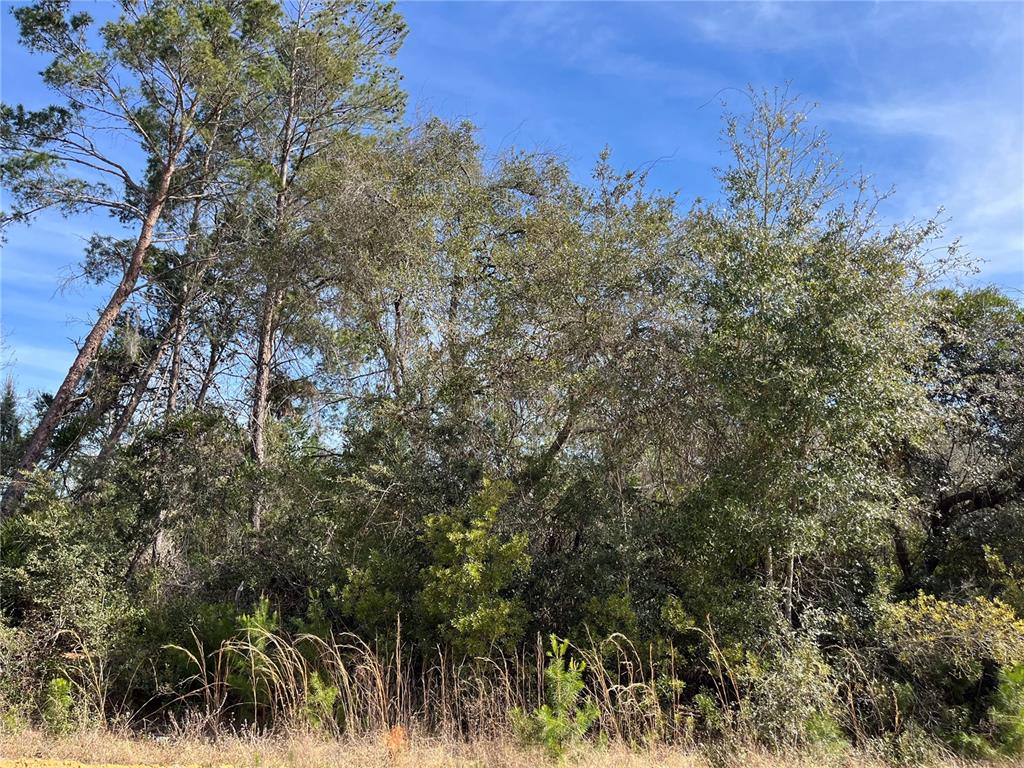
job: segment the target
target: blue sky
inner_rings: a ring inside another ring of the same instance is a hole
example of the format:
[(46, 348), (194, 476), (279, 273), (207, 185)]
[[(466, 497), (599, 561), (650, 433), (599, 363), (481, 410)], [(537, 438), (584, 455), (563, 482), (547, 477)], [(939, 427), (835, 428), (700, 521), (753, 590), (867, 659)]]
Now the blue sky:
[[(485, 149), (494, 156), (513, 147), (554, 151), (566, 157), (580, 175), (587, 173), (600, 149), (610, 145), (616, 165), (631, 167), (653, 163), (653, 184), (686, 200), (716, 193), (711, 167), (724, 161), (718, 137), (722, 98), (741, 110), (740, 89), (788, 84), (791, 91), (819, 104), (812, 118), (832, 135), (832, 145), (851, 170), (869, 172), (879, 189), (896, 188), (883, 213), (891, 219), (927, 218), (944, 206), (949, 229), (980, 262), (978, 273), (963, 277), (968, 284), (995, 284), (1019, 297), (1024, 293), (1024, 3), (496, 3), (408, 2), (399, 4), (410, 25), (410, 36), (398, 59), (410, 97), (410, 119), (430, 114), (477, 123)], [(46, 214), (30, 227), (12, 231), (2, 253), (3, 358), (21, 391), (55, 388), (108, 289), (71, 281), (88, 234), (111, 224), (106, 215), (68, 219)], [(3, 101), (41, 104), (47, 98), (35, 73), (44, 65), (18, 49), (10, 2), (3, 2), (1, 84)], [(111, 13), (108, 3), (76, 2), (101, 18)]]

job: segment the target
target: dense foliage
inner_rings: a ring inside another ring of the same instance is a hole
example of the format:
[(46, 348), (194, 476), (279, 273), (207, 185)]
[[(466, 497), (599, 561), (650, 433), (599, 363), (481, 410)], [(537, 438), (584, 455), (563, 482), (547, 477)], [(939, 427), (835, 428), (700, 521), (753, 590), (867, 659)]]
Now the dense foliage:
[[(394, 658), (393, 673), (423, 668), (418, 680), (381, 678), (380, 725), (411, 711), (470, 733), (477, 716), (432, 699), (434, 673), (505, 679), (503, 717), (556, 752), (588, 735), (718, 739), (736, 730), (768, 743), (879, 744), (907, 756), (925, 736), (979, 755), (1024, 749), (1024, 308), (995, 289), (957, 290), (937, 223), (883, 224), (869, 186), (845, 172), (798, 102), (778, 92), (752, 93), (749, 113), (726, 116), (720, 196), (683, 210), (677, 199), (648, 189), (643, 171), (617, 171), (606, 152), (583, 183), (555, 156), (514, 152), (489, 163), (469, 124), (400, 123), (403, 100), (392, 61), (406, 30), (391, 5), (340, 0), (286, 7), (238, 0), (124, 0), (122, 18), (98, 30), (61, 0), (16, 8), (23, 43), (54, 58), (44, 77), (59, 103), (38, 113), (4, 105), (0, 133), (7, 224), (21, 225), (44, 207), (113, 209), (117, 225), (90, 242), (84, 271), (113, 294), (59, 391), (23, 408), (9, 383), (0, 402), (0, 453), (6, 484), (0, 536), (0, 702), (7, 724), (38, 717), (57, 730), (88, 716), (167, 725), (200, 710), (221, 723), (361, 728), (358, 689), (342, 671), (352, 658)], [(141, 166), (126, 168), (107, 149), (111, 129), (136, 141)], [(524, 660), (549, 632), (574, 641), (551, 640), (545, 683)]]

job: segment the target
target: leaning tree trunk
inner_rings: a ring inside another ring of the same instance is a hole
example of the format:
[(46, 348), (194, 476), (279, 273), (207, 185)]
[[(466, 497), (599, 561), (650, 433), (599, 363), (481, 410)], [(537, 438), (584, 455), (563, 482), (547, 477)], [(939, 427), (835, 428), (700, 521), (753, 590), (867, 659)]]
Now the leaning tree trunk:
[(152, 242), (155, 228), (163, 209), (175, 167), (171, 163), (163, 170), (158, 188), (147, 209), (137, 242), (132, 252), (128, 267), (108, 303), (102, 311), (32, 436), (17, 467), (17, 475), (8, 486), (0, 503), (0, 517), (5, 516), (21, 498), (25, 490), (24, 475), (36, 466), (48, 447), (69, 402), (89, 366), (94, 360), (103, 340), (114, 324), (128, 298), (134, 290), (142, 271), (146, 253)]
[(131, 421), (149, 387), (150, 382), (169, 343), (170, 330), (177, 322), (178, 308), (176, 308), (174, 315), (159, 336), (157, 344), (146, 366), (140, 372), (132, 392), (129, 398), (107, 436), (97, 458), (97, 463), (103, 465), (116, 448), (121, 438)]

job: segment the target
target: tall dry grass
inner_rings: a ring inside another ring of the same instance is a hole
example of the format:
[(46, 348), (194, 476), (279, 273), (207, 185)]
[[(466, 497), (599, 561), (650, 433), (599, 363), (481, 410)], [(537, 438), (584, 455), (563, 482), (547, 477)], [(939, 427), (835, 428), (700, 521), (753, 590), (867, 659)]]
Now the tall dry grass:
[[(84, 648), (66, 655), (65, 674), (76, 683), (80, 732), (54, 741), (72, 758), (77, 752), (115, 755), (105, 762), (162, 762), (168, 742), (195, 756), (175, 763), (243, 764), (246, 753), (265, 755), (264, 764), (298, 753), (290, 765), (524, 766), (542, 764), (545, 754), (518, 741), (512, 712), (532, 710), (546, 701), (546, 645), (542, 638), (515, 653), (483, 658), (455, 658), (440, 647), (432, 654), (412, 654), (402, 647), (400, 625), (390, 643), (370, 643), (350, 633), (326, 637), (250, 628), (211, 648), (194, 634), (191, 645), (164, 648), (184, 660), (192, 673), (169, 688), (165, 680), (154, 699), (130, 710), (125, 701), (111, 701), (111, 691), (131, 687), (130, 679), (113, 680), (117, 672)], [(870, 743), (853, 749), (811, 752), (799, 744), (776, 744), (773, 753), (765, 752), (742, 727), (742, 700), (736, 678), (711, 634), (707, 637), (711, 651), (705, 677), (732, 729), (698, 737), (700, 720), (677, 675), (675, 651), (635, 645), (622, 635), (570, 647), (571, 653), (586, 662), (586, 694), (596, 705), (600, 716), (584, 743), (572, 745), (567, 755), (575, 765), (620, 765), (881, 766), (885, 760), (870, 757)], [(26, 737), (0, 737), (0, 754), (57, 754), (32, 742), (31, 730)], [(928, 745), (916, 764), (966, 765)], [(82, 746), (92, 738), (96, 749)]]
[[(235, 726), (244, 718), (254, 729), (296, 732), (318, 730), (334, 737), (357, 737), (398, 726), (452, 740), (483, 741), (510, 737), (512, 710), (529, 711), (545, 702), (545, 646), (540, 636), (533, 647), (511, 654), (498, 653), (488, 658), (454, 658), (441, 647), (431, 656), (403, 654), (400, 631), (387, 650), (349, 633), (325, 638), (308, 634), (292, 636), (260, 629), (249, 630), (210, 649), (193, 635), (193, 646), (171, 646), (166, 650), (184, 655), (194, 673), (180, 683), (176, 694), (156, 710), (144, 709), (126, 718), (130, 723), (166, 715), (179, 733), (212, 732)], [(611, 741), (631, 743), (676, 742), (688, 738), (686, 719), (691, 714), (682, 701), (680, 685), (674, 685), (674, 653), (664, 669), (655, 660), (652, 648), (640, 649), (619, 635), (602, 642), (572, 648), (586, 662), (589, 693), (600, 709), (599, 732)], [(334, 691), (332, 705), (324, 707), (323, 690)]]
[[(29, 731), (14, 735), (0, 735), (0, 768), (77, 768), (81, 764), (111, 768), (115, 766), (221, 766), (237, 768), (437, 768), (532, 768), (545, 765), (567, 765), (591, 768), (884, 768), (884, 763), (868, 756), (852, 754), (838, 755), (806, 753), (775, 754), (754, 748), (734, 748), (728, 752), (708, 753), (691, 748), (654, 745), (639, 749), (613, 745), (603, 749), (584, 747), (556, 763), (539, 751), (526, 749), (504, 738), (466, 742), (414, 734), (408, 748), (397, 756), (388, 751), (384, 736), (372, 733), (358, 738), (332, 739), (307, 735), (279, 736), (234, 735), (212, 740), (188, 738), (163, 739), (131, 737), (106, 731), (85, 731), (58, 738)], [(918, 764), (923, 768), (968, 768), (969, 762), (950, 759)]]

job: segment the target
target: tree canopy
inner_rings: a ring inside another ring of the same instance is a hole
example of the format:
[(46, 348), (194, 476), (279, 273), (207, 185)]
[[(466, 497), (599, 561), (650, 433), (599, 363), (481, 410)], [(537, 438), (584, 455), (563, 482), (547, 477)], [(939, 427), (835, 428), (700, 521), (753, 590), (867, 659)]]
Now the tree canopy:
[[(83, 259), (89, 277), (115, 285), (60, 388), (22, 409), (10, 381), (0, 401), (0, 453), (6, 486), (0, 543), (0, 706), (16, 707), (72, 653), (96, 654), (112, 672), (101, 699), (124, 701), (158, 719), (184, 705), (169, 692), (192, 679), (168, 650), (200, 638), (207, 651), (237, 631), (359, 637), (424, 660), (439, 650), (470, 663), (523, 651), (548, 632), (579, 642), (624, 636), (673, 669), (653, 703), (712, 739), (726, 718), (752, 712), (759, 739), (896, 738), (918, 727), (968, 752), (1024, 747), (1024, 608), (1024, 308), (997, 289), (957, 289), (937, 221), (894, 223), (878, 215), (878, 196), (832, 154), (808, 107), (782, 90), (749, 92), (749, 111), (724, 115), (718, 196), (691, 206), (650, 187), (644, 170), (620, 170), (606, 151), (581, 181), (558, 156), (512, 150), (490, 161), (471, 124), (406, 120), (395, 56), (407, 30), (392, 4), (357, 0), (288, 4), (227, 0), (123, 0), (121, 17), (97, 30), (67, 2), (47, 0), (14, 9), (22, 44), (53, 57), (43, 76), (56, 104), (36, 112), (4, 104), (0, 121), (5, 226), (25, 226), (41, 208), (113, 210), (111, 230), (96, 233)], [(543, 715), (585, 731), (608, 723), (574, 707), (586, 666), (561, 665), (568, 647), (555, 643), (549, 683), (573, 694)], [(236, 675), (239, 718), (266, 723), (270, 694)], [(111, 131), (134, 142), (132, 162), (106, 149)], [(148, 658), (155, 678), (144, 682), (130, 671)]]

